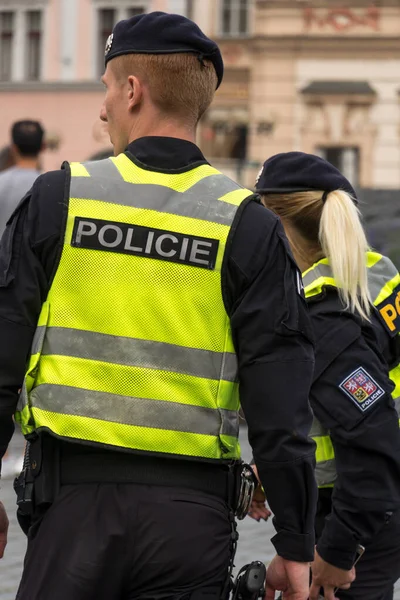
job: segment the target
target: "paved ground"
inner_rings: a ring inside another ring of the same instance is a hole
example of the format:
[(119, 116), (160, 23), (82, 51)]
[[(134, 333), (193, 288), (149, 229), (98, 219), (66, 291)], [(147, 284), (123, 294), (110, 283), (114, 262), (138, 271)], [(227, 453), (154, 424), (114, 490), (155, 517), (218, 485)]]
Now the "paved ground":
[[(0, 497), (6, 506), (10, 520), (9, 542), (6, 551), (5, 557), (0, 563), (0, 600), (15, 600), (16, 591), (22, 567), (22, 563), (25, 550), (25, 537), (21, 532), (15, 518), (15, 497), (11, 480), (3, 480), (1, 486)], [(269, 561), (273, 555), (273, 548), (269, 539), (275, 533), (271, 523), (259, 523), (247, 518), (239, 524), (240, 537), (238, 550), (235, 562), (238, 567), (253, 560)], [(250, 456), (250, 450), (247, 440), (245, 427), (241, 429), (243, 458), (248, 460)], [(23, 439), (19, 436), (15, 436), (12, 442), (11, 452), (19, 454), (23, 449)], [(398, 585), (394, 600), (400, 600), (400, 585)]]

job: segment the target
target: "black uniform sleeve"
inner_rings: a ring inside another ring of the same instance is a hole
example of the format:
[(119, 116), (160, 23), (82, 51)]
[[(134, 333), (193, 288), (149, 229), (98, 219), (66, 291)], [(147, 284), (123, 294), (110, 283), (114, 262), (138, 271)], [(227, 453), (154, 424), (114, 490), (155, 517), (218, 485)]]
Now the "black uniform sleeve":
[(335, 452), (337, 478), (332, 496), (332, 512), (327, 518), (317, 549), (324, 560), (340, 568), (350, 569), (354, 561), (357, 543), (367, 546), (388, 520), (392, 512), (400, 508), (400, 434), (397, 414), (390, 394), (394, 387), (387, 374), (387, 365), (371, 345), (372, 341), (363, 334), (360, 326), (353, 319), (333, 314), (313, 320), (318, 341), (315, 381), (312, 388), (311, 403), (316, 417), (329, 432)]
[(21, 386), (40, 310), (49, 290), (49, 285), (56, 261), (60, 239), (63, 210), (63, 202), (65, 179), (65, 172), (58, 171), (41, 176), (37, 179), (32, 189), (21, 202), (11, 217), (1, 240), (0, 249), (0, 461), (3, 456), (14, 431), (13, 418), (18, 398), (18, 391)]
[(238, 357), (241, 404), (248, 424), (249, 438), (258, 472), (274, 515), (274, 524), (278, 534), (272, 540), (279, 555), (290, 560), (309, 561), (313, 559), (314, 547), (314, 522), (316, 503), (316, 487), (314, 477), (314, 443), (308, 436), (312, 421), (312, 416), (309, 404), (309, 393), (313, 372), (314, 360), (311, 327), (301, 287), (301, 278), (290, 252), (280, 221), (269, 211), (255, 202), (250, 202), (244, 209), (233, 237), (227, 273), (226, 305), (231, 318), (232, 332)]

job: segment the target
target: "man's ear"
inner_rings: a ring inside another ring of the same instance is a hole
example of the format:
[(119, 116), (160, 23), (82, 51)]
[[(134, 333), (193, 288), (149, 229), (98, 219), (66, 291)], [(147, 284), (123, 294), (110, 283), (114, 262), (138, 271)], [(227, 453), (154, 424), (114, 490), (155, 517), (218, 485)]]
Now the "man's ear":
[(139, 79), (135, 76), (132, 75), (128, 77), (128, 95), (129, 109), (133, 109), (141, 103), (143, 94), (143, 85)]

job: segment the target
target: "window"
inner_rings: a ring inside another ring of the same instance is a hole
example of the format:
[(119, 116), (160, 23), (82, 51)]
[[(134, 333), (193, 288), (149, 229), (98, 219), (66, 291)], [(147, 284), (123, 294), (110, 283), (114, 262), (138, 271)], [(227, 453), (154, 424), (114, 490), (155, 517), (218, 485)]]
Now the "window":
[(0, 12), (0, 81), (8, 81), (11, 79), (12, 63), (12, 50), (13, 40), (14, 18), (14, 13), (10, 12)]
[(139, 7), (136, 7), (128, 9), (127, 14), (127, 18), (130, 18), (144, 13), (145, 12), (145, 8), (141, 6), (137, 6)]
[(249, 117), (247, 108), (219, 107), (211, 107), (207, 112), (201, 121), (200, 136), (200, 144), (205, 154), (217, 158), (233, 160), (240, 162), (246, 161), (247, 157), (247, 152), (249, 128), (248, 124)]
[(221, 32), (223, 35), (236, 36), (240, 36), (248, 34), (248, 24), (249, 0), (221, 0), (222, 4)]
[(26, 78), (29, 80), (37, 80), (40, 78), (41, 66), (41, 54), (42, 32), (42, 15), (41, 11), (27, 11), (26, 16), (26, 46), (25, 50), (26, 54)]
[(359, 183), (359, 168), (360, 158), (359, 147), (320, 147), (317, 152), (319, 156), (320, 156), (332, 164), (341, 171), (344, 176), (351, 182), (354, 187), (357, 187)]
[(193, 20), (194, 18), (194, 0), (186, 0), (186, 9), (185, 14), (187, 18)]
[(104, 56), (106, 43), (108, 38), (112, 32), (115, 23), (117, 18), (116, 10), (107, 8), (105, 9), (99, 9), (99, 25), (98, 48), (98, 72), (103, 75), (104, 69)]
[(122, 7), (114, 8), (110, 6), (105, 7), (98, 10), (98, 74), (102, 75), (104, 72), (104, 55), (106, 43), (109, 36), (112, 32), (115, 24), (120, 20), (130, 18), (146, 12), (145, 5), (137, 5), (126, 8), (122, 4)]

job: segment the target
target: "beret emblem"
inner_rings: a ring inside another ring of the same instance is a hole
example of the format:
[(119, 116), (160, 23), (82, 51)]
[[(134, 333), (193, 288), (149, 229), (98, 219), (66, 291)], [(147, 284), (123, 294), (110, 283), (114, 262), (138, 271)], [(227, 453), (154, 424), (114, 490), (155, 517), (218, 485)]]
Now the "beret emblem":
[(105, 49), (105, 56), (107, 56), (111, 49), (113, 41), (114, 34), (112, 33), (111, 33), (108, 38), (106, 42)]
[(257, 175), (255, 183), (257, 185), (260, 179), (263, 172), (264, 167), (263, 165)]

